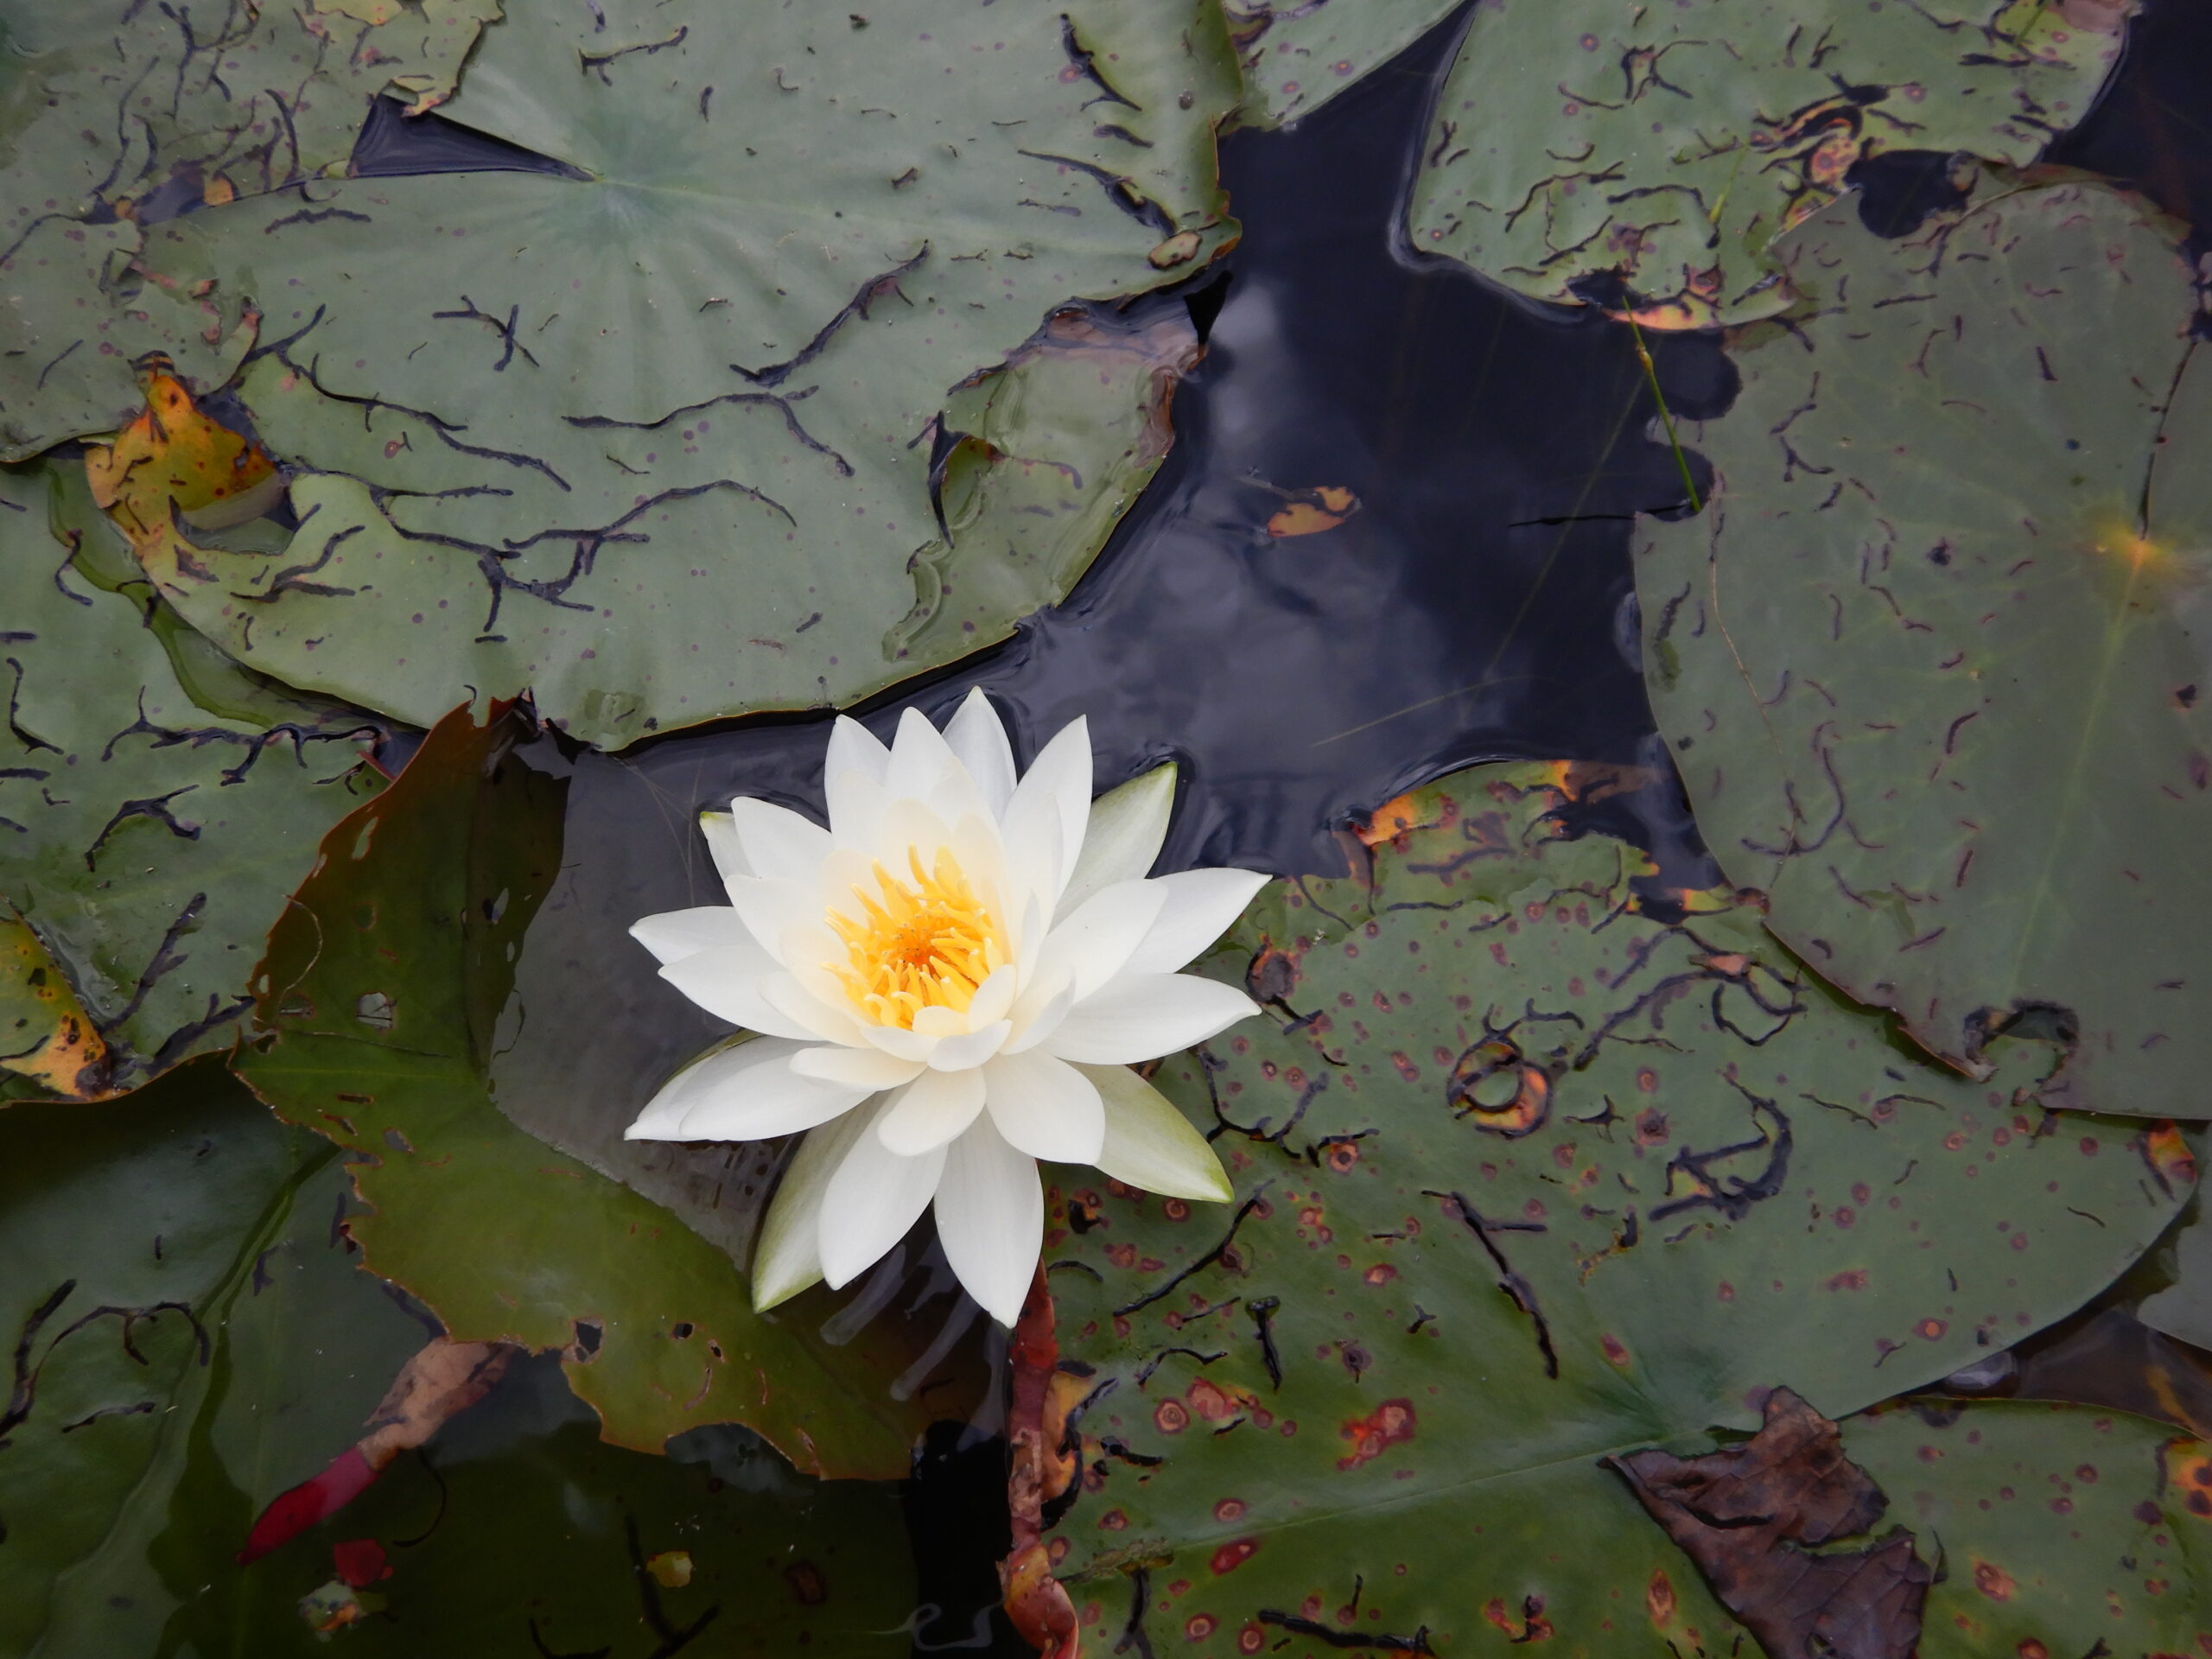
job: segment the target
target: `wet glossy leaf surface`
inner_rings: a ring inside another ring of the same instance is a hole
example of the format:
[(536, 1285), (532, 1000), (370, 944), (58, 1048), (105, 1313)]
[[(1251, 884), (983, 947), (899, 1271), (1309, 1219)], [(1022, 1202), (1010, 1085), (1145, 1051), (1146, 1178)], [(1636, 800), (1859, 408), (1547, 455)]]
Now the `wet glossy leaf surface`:
[[(366, 179), (193, 215), (156, 232), (164, 274), (259, 296), (268, 315), (241, 392), (270, 447), (306, 472), (292, 493), (303, 528), (283, 552), (155, 574), (183, 612), (244, 661), (424, 724), (462, 696), (533, 690), (544, 715), (603, 746), (729, 714), (849, 701), (1006, 635), (1015, 619), (1064, 595), (1165, 446), (1165, 394), (1191, 347), (1097, 320), (1056, 333), (1047, 316), (1070, 301), (1145, 290), (1199, 269), (1235, 235), (1214, 176), (1212, 128), (1234, 99), (1234, 64), (1210, 8), (1188, 0), (1050, 14), (972, 11), (856, 26), (839, 13), (615, 5), (601, 20), (532, 9), (491, 33), (447, 116), (565, 164), (565, 171)], [(986, 418), (1007, 467), (979, 467), (960, 437)], [(1004, 365), (1006, 385), (979, 408), (957, 385)]]
[(287, 1117), (347, 1147), (367, 1213), (353, 1225), (372, 1268), (425, 1300), (456, 1338), (563, 1351), (572, 1386), (600, 1412), (607, 1440), (648, 1452), (689, 1427), (739, 1421), (757, 1428), (804, 1471), (893, 1478), (906, 1471), (909, 1444), (945, 1402), (886, 1387), (915, 1357), (891, 1363), (882, 1347), (903, 1333), (881, 1325), (859, 1344), (816, 1334), (815, 1323), (755, 1317), (733, 1260), (664, 1210), (516, 1129), (490, 1102), (484, 1071), (512, 982), (512, 952), (559, 865), (561, 783), (511, 756), (512, 732), (473, 724), (464, 709), (442, 722), (389, 791), (332, 831), (321, 865), (276, 928), (257, 979), (259, 1039), (238, 1062), (242, 1077)]
[(1700, 327), (1777, 315), (1793, 301), (1792, 279), (1769, 251), (1777, 237), (1843, 194), (1853, 167), (1889, 151), (1961, 152), (2003, 163), (2024, 164), (2088, 111), (2121, 46), (2128, 0), (1980, 4), (1948, 0), (1850, 10), (1781, 0), (1715, 0), (1662, 8), (1604, 0), (1497, 0), (1476, 8), (1442, 92), (1414, 187), (1408, 233), (1415, 249), (1457, 257), (1516, 293), (1559, 302), (1579, 298), (1590, 278), (1625, 289), (1647, 327)]
[[(79, 468), (49, 461), (0, 477), (0, 625), (10, 719), (0, 736), (0, 835), (7, 842), (4, 893), (61, 969), (94, 1027), (105, 1057), (71, 1071), (71, 1093), (124, 1089), (189, 1055), (230, 1045), (250, 1001), (245, 982), (264, 938), (314, 859), (315, 843), (332, 823), (374, 792), (378, 780), (363, 760), (379, 732), (340, 712), (269, 695), (227, 664), (201, 664), (191, 653), (206, 643), (163, 637), (165, 617), (91, 499)], [(195, 704), (196, 690), (222, 712)]]
[(2202, 470), (2185, 459), (2203, 444), (2212, 385), (2195, 360), (2188, 279), (2166, 226), (2130, 198), (2092, 183), (2012, 187), (1992, 177), (1975, 207), (1896, 243), (1875, 239), (1840, 208), (1806, 224), (1783, 251), (1808, 298), (1805, 314), (1738, 340), (1745, 389), (1730, 415), (1684, 435), (1714, 463), (1715, 501), (1701, 519), (1649, 528), (1637, 559), (1649, 687), (1710, 846), (1732, 880), (1770, 894), (1769, 927), (1850, 995), (1891, 1008), (1929, 1051), (1972, 1070), (1990, 1033), (2024, 1020), (2072, 1044), (2051, 1102), (2158, 1116), (2202, 1117), (2212, 1031), (2193, 1011), (2208, 973), (2212, 893), (2198, 853), (2211, 820), (2198, 573), (2208, 518)]
[[(1997, 1085), (1967, 1084), (1913, 1056), (1727, 910), (1664, 925), (1633, 902), (1637, 853), (1601, 836), (1561, 841), (1545, 814), (1569, 806), (1562, 768), (1478, 769), (1416, 794), (1376, 849), (1373, 884), (1304, 882), (1264, 893), (1213, 968), (1266, 999), (1284, 1030), (1231, 1038), (1156, 1078), (1200, 1122), (1217, 1122), (1242, 1201), (1231, 1219), (1067, 1177), (1054, 1190), (1046, 1253), (1063, 1361), (1088, 1365), (1084, 1492), (1058, 1529), (1069, 1548), (1058, 1568), (1089, 1619), (1126, 1617), (1128, 1570), (1146, 1567), (1160, 1631), (1200, 1624), (1225, 1640), (1254, 1618), (1348, 1595), (1357, 1574), (1382, 1630), (1446, 1640), (1479, 1630), (1495, 1597), (1516, 1631), (1532, 1617), (1595, 1645), (1615, 1586), (1643, 1581), (1632, 1498), (1594, 1459), (1719, 1426), (1751, 1428), (1768, 1389), (1785, 1384), (1833, 1416), (1938, 1377), (2071, 1310), (2146, 1248), (2186, 1195), (2187, 1174), (2155, 1173), (2146, 1137), (2131, 1125), (2042, 1111), (2031, 1098), (2037, 1054), (2019, 1048)], [(1473, 1523), (1500, 1531), (1472, 1578), (1423, 1540)]]

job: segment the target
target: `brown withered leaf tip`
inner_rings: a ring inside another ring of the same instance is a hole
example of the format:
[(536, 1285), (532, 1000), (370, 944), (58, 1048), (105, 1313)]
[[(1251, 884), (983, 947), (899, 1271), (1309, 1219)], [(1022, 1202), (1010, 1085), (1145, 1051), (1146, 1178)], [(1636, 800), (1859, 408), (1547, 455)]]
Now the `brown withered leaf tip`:
[(1623, 1477), (1652, 1516), (1698, 1567), (1721, 1602), (1748, 1627), (1771, 1659), (1910, 1659), (1918, 1641), (1931, 1570), (1916, 1554), (1914, 1535), (1900, 1526), (1864, 1548), (1816, 1552), (1816, 1547), (1870, 1529), (1887, 1507), (1884, 1493), (1845, 1454), (1835, 1426), (1788, 1389), (1778, 1389), (1767, 1399), (1761, 1431), (1747, 1441), (1685, 1461), (1656, 1448), (1602, 1460)]

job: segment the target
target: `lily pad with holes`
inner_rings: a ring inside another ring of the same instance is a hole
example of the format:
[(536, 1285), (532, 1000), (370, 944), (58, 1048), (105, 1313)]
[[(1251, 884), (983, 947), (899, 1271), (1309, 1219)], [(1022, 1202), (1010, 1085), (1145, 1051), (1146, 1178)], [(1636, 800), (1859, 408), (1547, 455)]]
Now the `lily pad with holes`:
[[(1544, 1621), (1573, 1650), (1611, 1652), (1606, 1630), (1643, 1629), (1644, 1589), (1672, 1550), (1599, 1457), (1755, 1424), (1768, 1389), (1785, 1384), (1832, 1417), (1943, 1376), (2074, 1310), (2146, 1249), (2185, 1199), (2193, 1177), (2174, 1134), (2041, 1109), (2031, 1096), (2049, 1051), (2011, 1040), (1999, 1077), (1970, 1084), (1897, 1042), (1880, 1018), (1845, 1004), (1717, 894), (1669, 922), (1637, 899), (1639, 853), (1601, 836), (1560, 840), (1578, 787), (1567, 767), (1482, 766), (1415, 794), (1358, 880), (1280, 883), (1263, 893), (1206, 970), (1248, 984), (1277, 1016), (1161, 1067), (1154, 1081), (1215, 1134), (1240, 1198), (1231, 1217), (1064, 1175), (1049, 1191), (1046, 1261), (1062, 1359), (1089, 1367), (1077, 1429), (1090, 1474), (1058, 1529), (1058, 1573), (1105, 1630), (1126, 1620), (1141, 1567), (1153, 1641), (1181, 1630), (1229, 1652), (1251, 1629), (1427, 1635), (1439, 1653)], [(1669, 1567), (1680, 1651), (1719, 1616)]]
[(0, 664), (10, 702), (0, 742), (0, 847), (6, 896), (65, 975), (105, 1052), (72, 1070), (69, 1092), (90, 1096), (130, 1087), (189, 1055), (229, 1046), (251, 1001), (245, 986), (267, 931), (311, 864), (321, 834), (378, 786), (361, 756), (378, 728), (274, 694), (234, 667), (193, 677), (226, 712), (196, 706), (163, 634), (161, 607), (112, 529), (92, 506), (79, 466), (50, 463), (10, 469), (0, 480)]
[(119, 426), (137, 404), (130, 365), (143, 353), (161, 350), (205, 385), (225, 379), (253, 334), (239, 295), (150, 276), (139, 262), (143, 224), (341, 168), (375, 97), (388, 88), (407, 93), (419, 109), (442, 101), (481, 27), (499, 16), (497, 0), (241, 5), (219, 10), (149, 7), (134, 0), (31, 0), (9, 8), (6, 66), (0, 70), (0, 459), (19, 460), (56, 442)]
[[(299, 536), (276, 557), (194, 554), (153, 571), (167, 597), (241, 662), (422, 721), (461, 698), (531, 692), (543, 716), (594, 744), (751, 710), (845, 702), (1006, 636), (1017, 618), (1064, 595), (1164, 449), (1166, 397), (1193, 345), (1155, 313), (1052, 318), (1071, 302), (1140, 293), (1198, 271), (1234, 237), (1213, 168), (1214, 130), (1236, 99), (1235, 61), (1211, 4), (1169, 0), (1038, 11), (970, 8), (885, 16), (630, 2), (604, 17), (532, 8), (487, 34), (450, 118), (566, 164), (569, 171), (367, 179), (238, 203), (157, 226), (152, 258), (165, 276), (254, 296), (267, 317), (240, 391), (270, 448), (296, 468)], [(995, 372), (990, 448), (1021, 467), (980, 474), (963, 440), (974, 378)]]
[(425, 1329), (357, 1268), (358, 1254), (337, 1226), (346, 1181), (333, 1147), (279, 1126), (213, 1060), (201, 1059), (120, 1102), (21, 1104), (0, 1120), (0, 1332), (16, 1358), (0, 1446), (0, 1647), (11, 1654), (154, 1653), (174, 1616), (222, 1628), (257, 1605), (289, 1612), (300, 1591), (238, 1573), (231, 1560), (258, 1506), (352, 1443), (400, 1365), (425, 1341)]
[(1606, 304), (1627, 306), (1647, 327), (1698, 327), (1777, 315), (1794, 302), (1791, 270), (1772, 252), (1777, 238), (1839, 199), (1853, 165), (1891, 151), (1961, 152), (2000, 163), (2025, 164), (2088, 111), (2119, 54), (2133, 0), (1940, 0), (1850, 9), (1788, 0), (1714, 0), (1656, 7), (1618, 0), (1498, 0), (1477, 8), (1437, 105), (1413, 189), (1408, 235), (1416, 250), (1454, 257), (1514, 292), (1542, 301), (1571, 302), (1586, 279), (1604, 278)]
[(599, 1412), (606, 1440), (649, 1452), (690, 1428), (736, 1421), (752, 1427), (805, 1472), (896, 1478), (907, 1473), (912, 1443), (935, 1416), (972, 1411), (982, 1390), (964, 1362), (937, 1352), (908, 1389), (891, 1389), (928, 1348), (946, 1297), (918, 1312), (821, 1329), (836, 1305), (804, 1298), (772, 1318), (754, 1315), (740, 1266), (668, 1211), (527, 1135), (490, 1100), (486, 1072), (524, 931), (559, 868), (562, 785), (511, 752), (518, 733), (505, 718), (479, 728), (462, 709), (438, 725), (388, 791), (330, 831), (321, 861), (274, 931), (257, 978), (258, 1036), (236, 1060), (241, 1076), (284, 1117), (345, 1147), (366, 1213), (352, 1224), (370, 1266), (431, 1306), (455, 1338), (560, 1351), (571, 1386)]
[(2212, 442), (2212, 365), (2190, 333), (2196, 313), (2175, 228), (2122, 193), (2094, 183), (2018, 183), (1990, 176), (1974, 205), (1896, 243), (1873, 238), (1840, 207), (1803, 225), (1780, 250), (1804, 307), (1737, 340), (1744, 390), (1728, 416), (1684, 434), (1714, 465), (1714, 499), (1700, 519), (1644, 526), (1635, 559), (1649, 689), (1708, 843), (1732, 881), (1767, 893), (1767, 925), (1822, 975), (1859, 1001), (1893, 1008), (1915, 1040), (1964, 1071), (1980, 1069), (1990, 1034), (2013, 1027), (2051, 1034), (2069, 1053), (2047, 1102), (2162, 1116), (2212, 1116), (2212, 1030), (2198, 1014), (2212, 972), (2212, 880), (2201, 854), (2212, 830), (2212, 728), (2206, 715), (2204, 572), (2212, 526), (2202, 458)]

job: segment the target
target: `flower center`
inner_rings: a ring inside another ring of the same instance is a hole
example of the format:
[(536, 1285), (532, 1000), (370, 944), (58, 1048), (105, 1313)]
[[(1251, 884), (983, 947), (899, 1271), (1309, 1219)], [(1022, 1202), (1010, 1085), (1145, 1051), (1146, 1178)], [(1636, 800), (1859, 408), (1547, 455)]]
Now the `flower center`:
[(877, 895), (856, 886), (852, 891), (862, 911), (859, 918), (832, 910), (827, 920), (848, 949), (845, 964), (828, 963), (864, 1017), (879, 1025), (911, 1028), (921, 1009), (935, 1006), (964, 1012), (983, 980), (1007, 960), (1005, 939), (989, 910), (978, 899), (955, 856), (947, 849), (938, 849), (932, 867), (925, 871), (918, 848), (909, 848), (911, 883), (890, 874), (879, 861), (874, 868)]

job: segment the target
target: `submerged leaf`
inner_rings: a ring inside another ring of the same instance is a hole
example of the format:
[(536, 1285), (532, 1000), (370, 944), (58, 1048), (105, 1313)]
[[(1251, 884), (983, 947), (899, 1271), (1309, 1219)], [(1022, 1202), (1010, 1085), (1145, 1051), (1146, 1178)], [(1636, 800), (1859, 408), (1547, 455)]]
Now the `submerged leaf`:
[(1838, 207), (1802, 226), (1781, 251), (1807, 305), (1802, 315), (1745, 330), (1735, 345), (1744, 386), (1734, 409), (1694, 436), (1715, 467), (1715, 498), (1703, 518), (1646, 525), (1636, 560), (1648, 685), (1708, 845), (1731, 880), (1767, 894), (1767, 925), (1817, 971), (1861, 1001), (1893, 1008), (1916, 1041), (1963, 1071), (1985, 1071), (1989, 1039), (2009, 1028), (2063, 1042), (2068, 1056), (2045, 1103), (2162, 1116), (2207, 1116), (2212, 1033), (2199, 1001), (2212, 976), (2212, 726), (2202, 697), (2212, 362), (2200, 362), (2188, 270), (2165, 226), (2132, 197), (2088, 183), (2012, 184), (1993, 176), (1978, 204), (1900, 242), (1877, 240)]
[(172, 1618), (194, 1619), (229, 1643), (247, 1610), (259, 1605), (288, 1618), (300, 1589), (242, 1581), (229, 1560), (256, 1508), (315, 1469), (359, 1433), (382, 1383), (423, 1341), (423, 1327), (365, 1274), (340, 1226), (346, 1179), (329, 1147), (277, 1124), (214, 1061), (201, 1059), (121, 1100), (96, 1103), (32, 1103), (0, 1116), (0, 1346), (15, 1354), (9, 1403), (0, 1409), (0, 1651), (60, 1655), (155, 1653)]
[(2088, 111), (2119, 53), (2130, 3), (2077, 8), (2097, 15), (2087, 23), (2044, 0), (1926, 0), (1850, 11), (1791, 0), (1709, 0), (1659, 7), (1615, 0), (1499, 0), (1476, 9), (1438, 103), (1411, 197), (1409, 236), (1416, 250), (1453, 256), (1510, 290), (1540, 300), (1573, 301), (1592, 278), (1620, 291), (1596, 296), (1654, 327), (1699, 327), (1777, 315), (1794, 301), (1793, 274), (1770, 252), (1777, 238), (1838, 200), (1855, 163), (1897, 149), (1964, 154), (2023, 164)]

